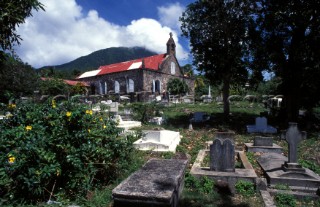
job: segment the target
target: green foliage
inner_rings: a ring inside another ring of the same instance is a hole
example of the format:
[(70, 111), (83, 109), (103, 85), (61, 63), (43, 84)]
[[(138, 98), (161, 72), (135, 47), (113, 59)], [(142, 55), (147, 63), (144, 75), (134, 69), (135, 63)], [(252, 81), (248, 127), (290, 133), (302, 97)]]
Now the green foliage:
[(19, 44), (20, 40), (21, 40), (20, 36), (16, 32), (16, 27), (25, 22), (25, 18), (32, 16), (31, 12), (34, 10), (38, 11), (39, 9), (43, 9), (43, 5), (37, 0), (16, 0), (12, 1), (0, 1), (0, 26), (1, 24), (0, 31), (0, 54), (2, 50), (10, 50), (15, 43)]
[(116, 127), (116, 123), (107, 117), (99, 114), (94, 114), (83, 105), (75, 104), (67, 102), (58, 106), (53, 102), (49, 102), (41, 105), (29, 103), (17, 106), (13, 112), (13, 116), (0, 122), (0, 128), (1, 132), (0, 137), (0, 195), (2, 204), (27, 202), (30, 203), (47, 200), (52, 190), (55, 200), (73, 199), (79, 196), (83, 197), (90, 191), (97, 187), (110, 182), (117, 178), (122, 172), (122, 168), (130, 163), (132, 148), (133, 137), (119, 137), (121, 130)]
[(31, 66), (22, 62), (19, 58), (9, 55), (5, 55), (5, 58), (2, 60), (0, 60), (0, 92), (1, 90), (0, 97), (0, 101), (7, 103), (11, 99), (17, 98), (20, 96), (24, 96), (31, 95), (36, 88), (40, 80), (35, 72)]
[(279, 207), (295, 207), (297, 205), (296, 202), (296, 201), (293, 195), (282, 193), (277, 193), (274, 197), (275, 203), (276, 201), (276, 206)]
[(185, 187), (187, 188), (191, 188), (195, 191), (206, 194), (210, 194), (214, 193), (214, 184), (215, 184), (213, 180), (205, 176), (200, 177), (202, 178), (197, 178), (188, 173), (187, 172), (185, 179)]
[(251, 196), (255, 194), (254, 184), (252, 182), (241, 180), (240, 180), (235, 184), (235, 188), (238, 193), (242, 195), (247, 197)]
[(167, 91), (171, 93), (169, 94), (177, 95), (184, 94), (189, 91), (189, 89), (186, 83), (181, 80), (177, 78), (172, 78), (174, 79), (170, 79), (167, 84)]
[(164, 107), (154, 102), (152, 103), (140, 103), (136, 102), (138, 103), (134, 103), (129, 107), (132, 109), (133, 115), (133, 119), (141, 121), (143, 123), (147, 123), (152, 117), (157, 116), (161, 116), (160, 112), (163, 108)]
[(62, 94), (66, 95), (68, 92), (70, 88), (63, 80), (54, 78), (47, 78), (49, 79), (42, 80), (40, 83), (40, 90), (41, 94), (53, 96)]
[(316, 162), (308, 160), (300, 159), (299, 158), (299, 162), (298, 160), (299, 164), (300, 164), (305, 168), (307, 168), (313, 171), (318, 174), (320, 174), (320, 167)]
[(247, 69), (244, 62), (247, 50), (247, 46), (246, 42), (248, 18), (247, 14), (248, 6), (246, 1), (240, 3), (240, 1), (197, 1), (190, 4), (179, 20), (182, 22), (181, 29), (184, 36), (190, 39), (191, 48), (191, 52), (193, 55), (193, 61), (194, 65), (197, 65), (200, 72), (204, 72), (205, 77), (210, 80), (210, 84), (215, 85), (223, 84), (223, 92), (225, 99), (224, 106), (225, 104), (224, 111), (225, 115), (229, 115), (229, 105), (226, 99), (229, 95), (229, 88), (231, 82), (244, 84), (246, 82), (248, 75)]
[(320, 6), (320, 1), (315, 1), (288, 0), (290, 1), (269, 1), (268, 3), (256, 4), (254, 8), (256, 13), (251, 16), (255, 16), (255, 25), (249, 33), (253, 44), (251, 45), (252, 57), (256, 66), (273, 72), (277, 77), (281, 78), (281, 82), (280, 89), (287, 107), (286, 113), (289, 121), (296, 121), (298, 114), (298, 110), (302, 107), (310, 109), (316, 105), (320, 99), (318, 95), (320, 86), (317, 78), (320, 74), (319, 66), (320, 58), (320, 50), (315, 46), (320, 44), (320, 38), (319, 40), (320, 31), (314, 28), (319, 28), (320, 22), (314, 20), (320, 18), (318, 10)]

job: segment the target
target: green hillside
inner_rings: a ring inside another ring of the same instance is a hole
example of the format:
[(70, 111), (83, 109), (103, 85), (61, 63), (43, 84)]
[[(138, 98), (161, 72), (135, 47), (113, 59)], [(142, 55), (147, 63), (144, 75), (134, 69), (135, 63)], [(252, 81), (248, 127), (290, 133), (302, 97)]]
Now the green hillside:
[(71, 73), (74, 71), (78, 71), (82, 72), (92, 70), (98, 69), (99, 66), (111, 64), (140, 58), (155, 55), (157, 54), (155, 53), (140, 47), (127, 48), (125, 47), (112, 47), (114, 48), (109, 48), (96, 51), (86, 56), (80, 57), (70, 62), (61, 65), (53, 66), (46, 66), (39, 69), (42, 70), (50, 68), (54, 68), (54, 70), (60, 71), (64, 73)]

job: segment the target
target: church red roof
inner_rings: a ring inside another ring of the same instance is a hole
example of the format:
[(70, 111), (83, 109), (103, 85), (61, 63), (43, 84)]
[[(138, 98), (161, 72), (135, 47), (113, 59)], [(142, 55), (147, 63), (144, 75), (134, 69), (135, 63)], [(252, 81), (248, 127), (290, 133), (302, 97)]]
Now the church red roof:
[(159, 54), (161, 55), (156, 55), (148, 57), (132, 60), (124, 62), (118, 63), (102, 66), (99, 67), (98, 70), (90, 71), (84, 73), (78, 77), (78, 79), (108, 74), (118, 72), (120, 72), (133, 69), (139, 69), (143, 68), (143, 63), (145, 68), (153, 70), (158, 70), (161, 64), (165, 59), (167, 57), (166, 54)]

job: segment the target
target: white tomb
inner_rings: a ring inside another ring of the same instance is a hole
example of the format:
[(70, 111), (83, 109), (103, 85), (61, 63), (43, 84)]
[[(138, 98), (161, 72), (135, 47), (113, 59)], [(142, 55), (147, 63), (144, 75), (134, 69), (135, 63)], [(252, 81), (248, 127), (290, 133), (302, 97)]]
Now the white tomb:
[(143, 131), (143, 137), (140, 139), (134, 142), (133, 144), (136, 149), (143, 150), (148, 150), (162, 152), (175, 152), (177, 146), (180, 142), (180, 133), (178, 132), (167, 130), (162, 130), (158, 131), (153, 130), (149, 131)]
[(123, 129), (126, 130), (137, 127), (141, 127), (141, 122), (139, 121), (126, 121), (122, 120), (121, 116), (120, 115), (116, 115), (115, 114), (114, 119), (118, 124), (117, 127), (121, 128), (125, 128)]

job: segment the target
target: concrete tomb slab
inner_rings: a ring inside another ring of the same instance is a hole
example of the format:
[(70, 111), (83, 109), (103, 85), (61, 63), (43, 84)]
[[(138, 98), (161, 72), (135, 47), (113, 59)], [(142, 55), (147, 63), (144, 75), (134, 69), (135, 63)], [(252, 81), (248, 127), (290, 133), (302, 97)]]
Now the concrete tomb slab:
[(272, 152), (277, 153), (281, 153), (283, 152), (283, 148), (278, 145), (273, 143), (273, 138), (271, 137), (267, 137), (257, 136), (255, 137), (254, 138), (254, 142), (252, 143), (245, 143), (246, 151), (251, 152), (262, 152), (267, 153)]
[(164, 151), (162, 152), (168, 151), (175, 152), (176, 150), (177, 145), (180, 143), (181, 137), (179, 132), (172, 131), (168, 130), (146, 130), (144, 131), (143, 132), (143, 137), (139, 139), (133, 143), (134, 147), (140, 150), (141, 150)]
[(151, 159), (139, 170), (135, 172), (113, 189), (112, 194), (114, 201), (115, 207), (122, 206), (130, 207), (137, 206), (146, 206), (169, 207), (177, 207), (178, 205), (179, 198), (183, 189), (184, 179), (184, 175), (188, 161), (189, 160), (169, 159)]

